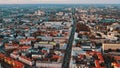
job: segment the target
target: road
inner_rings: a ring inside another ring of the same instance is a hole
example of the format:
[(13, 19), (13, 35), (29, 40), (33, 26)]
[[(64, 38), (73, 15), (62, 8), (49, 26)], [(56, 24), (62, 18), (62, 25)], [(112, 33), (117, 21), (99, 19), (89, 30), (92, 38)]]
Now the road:
[[(73, 23), (70, 35), (67, 46), (66, 50), (63, 61), (62, 66), (62, 68), (69, 68), (70, 61), (71, 57), (72, 45), (74, 39), (75, 29), (76, 22), (74, 21), (76, 21), (74, 15), (75, 14), (74, 11), (72, 17), (73, 15)], [(74, 8), (73, 10), (75, 10)]]

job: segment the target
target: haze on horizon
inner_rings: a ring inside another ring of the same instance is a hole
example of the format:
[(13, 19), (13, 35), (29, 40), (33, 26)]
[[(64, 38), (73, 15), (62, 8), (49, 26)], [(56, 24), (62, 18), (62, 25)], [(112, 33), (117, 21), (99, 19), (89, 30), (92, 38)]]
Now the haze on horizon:
[(120, 4), (120, 0), (0, 0), (0, 4)]

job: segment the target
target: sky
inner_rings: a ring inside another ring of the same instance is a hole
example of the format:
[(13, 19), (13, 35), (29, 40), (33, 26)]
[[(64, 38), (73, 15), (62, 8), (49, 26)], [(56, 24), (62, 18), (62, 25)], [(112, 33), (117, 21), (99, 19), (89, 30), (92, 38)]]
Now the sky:
[(0, 4), (120, 4), (120, 0), (0, 0)]

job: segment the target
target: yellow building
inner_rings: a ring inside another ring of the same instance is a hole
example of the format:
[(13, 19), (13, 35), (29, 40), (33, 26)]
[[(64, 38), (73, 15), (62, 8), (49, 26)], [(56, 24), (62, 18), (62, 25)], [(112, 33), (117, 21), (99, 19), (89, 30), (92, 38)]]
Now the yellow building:
[(103, 43), (102, 45), (102, 49), (105, 50), (106, 50), (110, 49), (115, 50), (120, 48), (120, 44), (107, 43)]

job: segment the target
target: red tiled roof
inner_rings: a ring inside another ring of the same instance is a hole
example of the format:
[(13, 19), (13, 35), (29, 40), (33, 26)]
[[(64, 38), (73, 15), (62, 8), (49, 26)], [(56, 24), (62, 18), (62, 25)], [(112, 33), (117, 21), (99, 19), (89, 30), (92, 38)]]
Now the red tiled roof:
[(23, 68), (24, 66), (25, 65), (20, 62), (16, 61), (14, 61), (15, 66), (14, 64), (13, 68)]
[(99, 61), (100, 60), (95, 60), (95, 64), (96, 68), (100, 68)]
[(59, 59), (61, 57), (57, 55), (53, 55), (52, 59)]
[(120, 60), (120, 56), (115, 56), (113, 57), (117, 60)]
[(115, 62), (111, 63), (114, 65), (112, 66), (119, 67), (120, 67), (120, 64), (119, 64)]
[(37, 39), (35, 38), (28, 38), (26, 39), (21, 39), (20, 42), (24, 42), (35, 41)]
[(9, 43), (5, 43), (5, 47), (10, 45), (13, 46), (20, 46), (17, 44), (10, 43), (12, 44)]
[[(11, 68), (23, 68), (24, 66), (25, 65), (20, 62), (16, 61), (9, 57), (7, 57), (3, 54), (0, 53), (0, 58), (5, 57), (4, 60), (5, 58), (4, 62), (11, 64), (13, 67)], [(6, 60), (7, 61), (5, 61), (5, 60)]]
[(100, 60), (100, 61), (104, 61), (103, 58), (102, 54), (101, 53), (97, 53), (97, 55)]
[(5, 55), (1, 53), (0, 54), (0, 58), (6, 57), (5, 56)]

